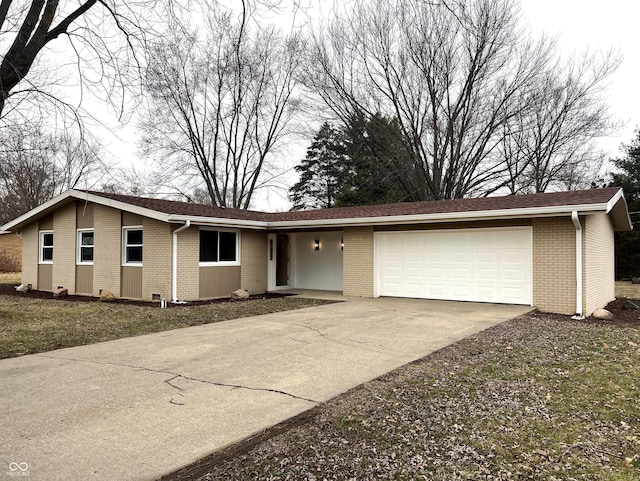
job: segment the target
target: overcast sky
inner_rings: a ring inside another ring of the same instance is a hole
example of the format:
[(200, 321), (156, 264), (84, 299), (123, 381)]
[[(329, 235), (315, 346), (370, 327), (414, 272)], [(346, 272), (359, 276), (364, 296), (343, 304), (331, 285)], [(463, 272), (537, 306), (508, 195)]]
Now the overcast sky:
[[(525, 20), (529, 23), (534, 34), (546, 33), (552, 35), (560, 35), (559, 45), (568, 53), (581, 50), (588, 46), (592, 50), (606, 51), (611, 48), (618, 49), (623, 58), (622, 66), (611, 78), (608, 92), (612, 115), (623, 125), (614, 135), (598, 141), (599, 146), (611, 157), (618, 156), (620, 144), (630, 142), (634, 135), (634, 130), (640, 123), (640, 99), (638, 83), (640, 68), (640, 50), (637, 35), (637, 23), (640, 16), (640, 2), (629, 0), (521, 0)], [(105, 133), (102, 137), (109, 153), (126, 164), (136, 161), (135, 146), (136, 133), (132, 125), (117, 132), (119, 139)], [(289, 205), (285, 195), (271, 192), (268, 197), (260, 196), (256, 203), (256, 208), (274, 210), (287, 209)], [(299, 161), (304, 155), (309, 139), (293, 152), (293, 156), (299, 156)], [(334, 0), (316, 0), (324, 4), (330, 4)], [(291, 182), (295, 182), (295, 177), (291, 177)]]
[(632, 0), (522, 0), (523, 11), (534, 32), (546, 32), (550, 34), (560, 34), (560, 44), (569, 51), (581, 49), (588, 46), (593, 50), (599, 49), (605, 51), (611, 48), (618, 49), (622, 55), (624, 61), (618, 71), (612, 76), (609, 88), (609, 100), (614, 116), (625, 125), (615, 135), (599, 142), (612, 157), (618, 154), (621, 142), (627, 143), (632, 140), (635, 128), (640, 124), (640, 100), (638, 84), (640, 69), (640, 52), (637, 31), (637, 23), (640, 16), (640, 2)]

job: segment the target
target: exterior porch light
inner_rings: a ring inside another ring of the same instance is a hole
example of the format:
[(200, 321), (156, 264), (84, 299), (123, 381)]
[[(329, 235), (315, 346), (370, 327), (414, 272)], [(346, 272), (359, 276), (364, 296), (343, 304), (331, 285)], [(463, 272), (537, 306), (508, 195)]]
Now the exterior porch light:
[(314, 242), (314, 250), (319, 251), (320, 249), (320, 240), (318, 239), (317, 238)]
[(345, 239), (341, 238), (341, 249), (343, 252), (344, 248), (344, 240)]

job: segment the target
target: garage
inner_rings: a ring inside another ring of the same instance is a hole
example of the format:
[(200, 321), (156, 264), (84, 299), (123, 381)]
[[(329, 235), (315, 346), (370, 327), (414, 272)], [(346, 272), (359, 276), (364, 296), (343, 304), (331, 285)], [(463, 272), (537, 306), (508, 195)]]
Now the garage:
[(489, 228), (379, 232), (374, 233), (375, 267), (374, 291), (376, 296), (404, 297), (532, 305), (532, 227), (509, 227), (505, 228)]

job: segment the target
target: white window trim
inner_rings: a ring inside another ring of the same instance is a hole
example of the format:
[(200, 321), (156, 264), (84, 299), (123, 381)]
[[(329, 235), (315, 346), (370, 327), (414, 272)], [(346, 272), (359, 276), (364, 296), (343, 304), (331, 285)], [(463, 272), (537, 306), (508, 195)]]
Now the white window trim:
[(88, 246), (82, 246), (82, 233), (86, 233), (89, 232), (94, 233), (94, 243), (91, 247), (93, 250), (95, 260), (95, 233), (93, 228), (83, 228), (81, 229), (77, 229), (76, 248), (76, 265), (94, 265), (94, 261), (81, 261), (81, 251), (82, 247), (90, 247)]
[[(54, 230), (41, 230), (39, 232), (38, 255), (38, 260), (39, 264), (53, 264), (53, 260), (43, 260), (43, 250), (44, 244), (43, 246), (44, 235), (49, 234), (54, 234)], [(54, 237), (54, 246), (46, 246), (51, 247), (54, 251), (55, 256), (55, 234)]]
[[(206, 230), (204, 231), (232, 232), (236, 234), (236, 261), (213, 261), (199, 262), (200, 267), (227, 266), (241, 266), (240, 254), (241, 250), (240, 248), (241, 244), (240, 239), (240, 230), (234, 229), (223, 228), (209, 227), (200, 227), (199, 231)], [(199, 252), (199, 241), (198, 243), (198, 254)], [(219, 241), (218, 243), (218, 252), (219, 250)]]
[[(122, 250), (121, 255), (122, 253), (121, 265), (124, 267), (142, 267), (144, 263), (140, 262), (126, 262), (126, 246), (127, 248), (126, 239), (126, 232), (130, 230), (143, 230), (143, 244), (139, 245), (143, 248), (143, 259), (144, 257), (144, 230), (142, 225), (138, 226), (123, 226), (122, 231), (121, 244)], [(138, 244), (131, 244), (131, 246), (138, 246)]]

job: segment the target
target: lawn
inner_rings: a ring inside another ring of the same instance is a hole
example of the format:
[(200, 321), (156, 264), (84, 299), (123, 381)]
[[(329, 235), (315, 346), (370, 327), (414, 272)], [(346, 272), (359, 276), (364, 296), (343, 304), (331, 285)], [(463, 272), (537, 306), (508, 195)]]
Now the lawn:
[(259, 437), (216, 454), (166, 478), (173, 480), (385, 480), (579, 480), (640, 481), (640, 323), (637, 312), (621, 321), (573, 320), (566, 316), (534, 312), (478, 334), (356, 388), (282, 426), (277, 427)]
[[(219, 303), (205, 305), (174, 307), (163, 309), (151, 304), (143, 306), (135, 305), (102, 303), (95, 300), (91, 302), (74, 302), (63, 300), (35, 298), (12, 294), (0, 296), (0, 359), (24, 354), (48, 351), (55, 349), (93, 343), (179, 328), (312, 306), (328, 302), (324, 301), (286, 297)], [(0, 286), (19, 284), (19, 275), (0, 274)]]

